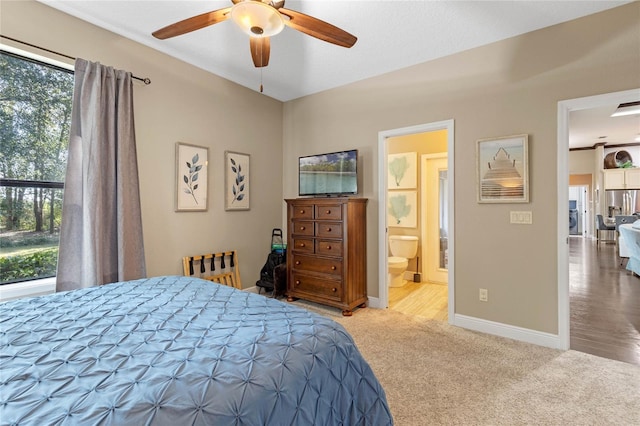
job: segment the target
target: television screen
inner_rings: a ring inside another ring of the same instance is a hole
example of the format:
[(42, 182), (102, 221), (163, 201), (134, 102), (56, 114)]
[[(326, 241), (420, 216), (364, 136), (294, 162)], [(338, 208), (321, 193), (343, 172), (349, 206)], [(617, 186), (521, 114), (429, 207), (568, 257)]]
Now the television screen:
[(344, 151), (300, 157), (299, 160), (299, 196), (323, 196), (357, 194), (357, 150)]

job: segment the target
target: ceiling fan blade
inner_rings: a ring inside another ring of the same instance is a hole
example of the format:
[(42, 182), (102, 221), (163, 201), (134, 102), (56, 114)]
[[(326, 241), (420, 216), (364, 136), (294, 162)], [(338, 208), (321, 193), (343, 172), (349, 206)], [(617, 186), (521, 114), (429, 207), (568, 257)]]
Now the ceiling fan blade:
[(333, 25), (308, 15), (288, 9), (283, 8), (279, 8), (278, 11), (290, 19), (284, 19), (285, 25), (294, 29), (324, 41), (341, 46), (349, 48), (355, 44), (357, 38), (351, 34)]
[(212, 25), (225, 21), (228, 17), (232, 7), (228, 7), (194, 16), (167, 26), (152, 33), (153, 36), (159, 39), (165, 39), (177, 36), (197, 30)]
[(270, 48), (270, 38), (268, 37), (256, 38), (258, 37), (250, 37), (250, 44), (251, 54), (255, 67), (265, 67), (269, 64)]

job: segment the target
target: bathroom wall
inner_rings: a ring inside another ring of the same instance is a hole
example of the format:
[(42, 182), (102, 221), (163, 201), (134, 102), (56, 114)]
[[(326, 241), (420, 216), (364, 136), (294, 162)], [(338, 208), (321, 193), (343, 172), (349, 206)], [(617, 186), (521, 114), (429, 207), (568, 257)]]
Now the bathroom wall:
[[(422, 226), (421, 222), (422, 210), (421, 189), (420, 185), (422, 177), (421, 174), (421, 156), (425, 154), (447, 153), (447, 130), (433, 131), (395, 137), (387, 138), (387, 154), (394, 154), (412, 152), (417, 153), (417, 184), (416, 188), (417, 196), (417, 225), (415, 228), (411, 227), (400, 227), (392, 226), (390, 222), (388, 235), (408, 235), (417, 236), (419, 240), (418, 254), (422, 252)], [(415, 259), (410, 262), (408, 270), (411, 274), (418, 269), (416, 264), (417, 260)], [(388, 194), (394, 192), (388, 190)], [(432, 184), (437, 185), (437, 181)], [(420, 270), (425, 270), (421, 266)]]

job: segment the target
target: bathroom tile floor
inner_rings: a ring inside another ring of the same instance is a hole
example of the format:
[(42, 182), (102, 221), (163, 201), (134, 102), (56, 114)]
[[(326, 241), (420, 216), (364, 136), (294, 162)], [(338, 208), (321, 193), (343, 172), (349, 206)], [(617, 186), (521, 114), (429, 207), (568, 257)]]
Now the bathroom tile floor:
[(431, 319), (446, 321), (448, 318), (448, 289), (446, 284), (423, 283), (417, 283), (409, 281), (402, 287), (389, 287), (389, 305), (390, 309), (407, 314), (419, 316)]

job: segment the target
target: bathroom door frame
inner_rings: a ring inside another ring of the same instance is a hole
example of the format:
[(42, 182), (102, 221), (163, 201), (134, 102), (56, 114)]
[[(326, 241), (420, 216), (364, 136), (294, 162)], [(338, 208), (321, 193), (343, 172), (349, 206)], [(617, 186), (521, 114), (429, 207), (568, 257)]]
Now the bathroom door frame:
[(387, 150), (387, 139), (389, 138), (442, 130), (447, 130), (448, 178), (448, 194), (449, 204), (448, 219), (449, 223), (448, 260), (448, 322), (453, 325), (455, 310), (455, 237), (454, 158), (454, 119), (447, 120), (382, 131), (378, 132), (378, 168), (379, 172), (378, 193), (379, 206), (378, 229), (378, 260), (379, 270), (378, 275), (379, 287), (377, 304), (379, 308), (389, 308), (387, 279), (388, 273), (388, 237), (387, 214), (387, 179), (388, 173)]
[[(437, 209), (440, 210), (439, 184), (439, 182), (430, 181), (427, 172), (430, 167), (437, 167), (433, 164), (433, 160), (448, 161), (448, 153), (436, 153), (434, 154), (423, 154), (420, 159), (421, 169), (421, 186), (420, 190), (421, 194), (421, 240), (420, 261), (422, 268), (422, 276), (424, 281), (441, 284), (446, 284), (448, 272), (446, 268), (442, 268), (438, 265), (434, 266), (433, 260), (429, 255), (430, 249), (434, 251), (433, 240), (429, 238), (434, 228), (429, 229), (427, 209), (430, 207), (424, 208), (425, 203), (428, 205), (434, 198), (428, 197), (430, 185), (436, 188)], [(438, 254), (440, 254), (439, 237), (438, 240)], [(447, 209), (450, 207), (447, 199)], [(439, 279), (432, 279), (435, 277)]]

